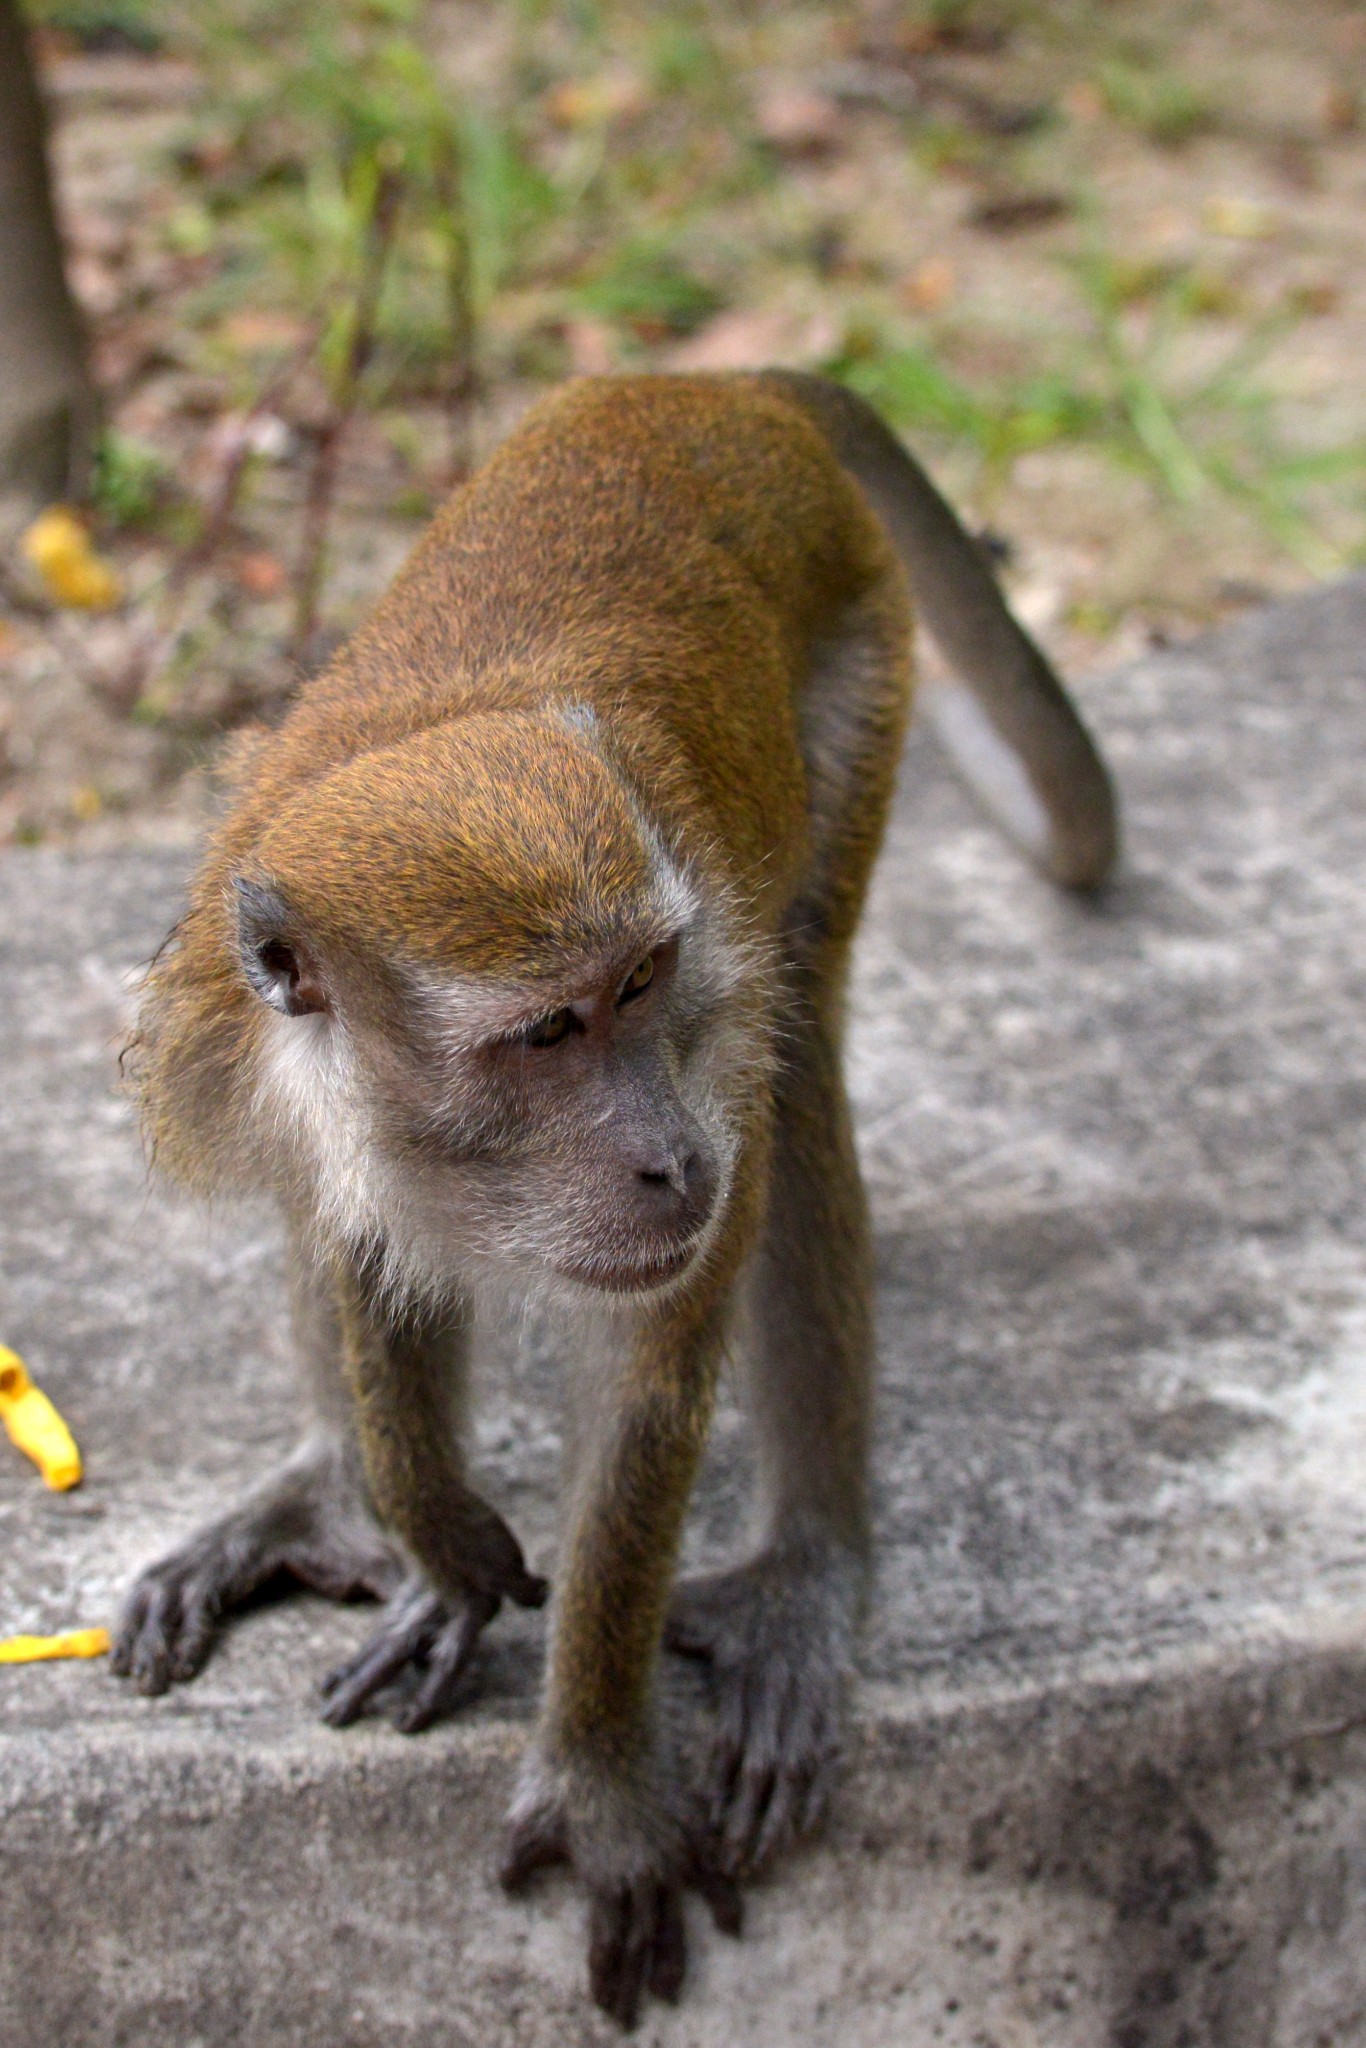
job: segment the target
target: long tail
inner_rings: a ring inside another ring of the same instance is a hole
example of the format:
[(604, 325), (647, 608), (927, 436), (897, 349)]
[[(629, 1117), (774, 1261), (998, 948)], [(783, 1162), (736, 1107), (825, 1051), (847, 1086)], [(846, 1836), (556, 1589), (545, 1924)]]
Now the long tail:
[(915, 604), (960, 681), (925, 686), (920, 696), (925, 711), (960, 773), (1011, 837), (1062, 886), (1094, 890), (1111, 874), (1118, 852), (1117, 806), (1111, 779), (1095, 745), (1051, 666), (1012, 616), (980, 550), (920, 467), (865, 400), (825, 378), (796, 372), (772, 371), (763, 380), (778, 386), (819, 425), (878, 513), (903, 565)]

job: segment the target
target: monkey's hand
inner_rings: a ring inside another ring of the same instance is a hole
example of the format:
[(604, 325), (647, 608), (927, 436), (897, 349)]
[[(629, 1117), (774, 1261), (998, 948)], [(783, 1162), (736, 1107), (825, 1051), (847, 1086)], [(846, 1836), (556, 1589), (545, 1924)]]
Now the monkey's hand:
[[(446, 1599), (431, 1591), (426, 1582), (415, 1574), (391, 1597), (378, 1627), (360, 1651), (329, 1674), (322, 1685), (323, 1719), (337, 1729), (355, 1722), (371, 1698), (413, 1668), (421, 1673), (417, 1687), (396, 1705), (390, 1717), (398, 1731), (417, 1734), (454, 1708), (462, 1680), (483, 1631), (501, 1607), (502, 1593), (471, 1585), (456, 1600)], [(543, 1605), (548, 1589), (547, 1581), (526, 1571), (516, 1544), (516, 1567), (502, 1589), (518, 1604), (531, 1608)]]
[(815, 1828), (828, 1801), (841, 1749), (863, 1568), (856, 1561), (831, 1547), (769, 1550), (742, 1567), (683, 1581), (675, 1591), (664, 1636), (667, 1647), (709, 1664), (718, 1723), (709, 1770), (710, 1822), (720, 1843), (724, 1867), (734, 1875), (754, 1871), (795, 1838)]
[(593, 2000), (627, 2030), (634, 2027), (646, 1993), (673, 2004), (681, 1990), (687, 1958), (682, 1892), (691, 1887), (703, 1895), (719, 1930), (737, 1937), (742, 1925), (742, 1904), (735, 1882), (721, 1870), (715, 1846), (699, 1814), (688, 1815), (659, 1788), (668, 1781), (645, 1766), (632, 1770), (581, 1760), (556, 1764), (534, 1749), (524, 1765), (507, 1827), (499, 1880), (510, 1893), (521, 1890), (537, 1870), (567, 1861), (586, 1886), (589, 1900), (589, 1979)]
[(399, 1582), (403, 1569), (393, 1546), (377, 1527), (340, 1454), (328, 1446), (309, 1445), (229, 1513), (204, 1527), (174, 1552), (143, 1571), (128, 1595), (115, 1636), (111, 1666), (117, 1676), (131, 1678), (142, 1692), (153, 1695), (194, 1677), (205, 1663), (223, 1618), (278, 1574), (286, 1574), (325, 1596), (341, 1600), (363, 1592), (385, 1599)]

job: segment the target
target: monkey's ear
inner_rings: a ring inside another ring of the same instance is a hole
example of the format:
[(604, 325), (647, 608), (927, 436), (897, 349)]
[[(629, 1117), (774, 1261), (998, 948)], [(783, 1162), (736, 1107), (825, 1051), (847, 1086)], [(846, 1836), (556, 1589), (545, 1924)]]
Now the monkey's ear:
[(239, 946), (244, 973), (258, 996), (286, 1017), (324, 1012), (329, 1007), (315, 955), (294, 929), (290, 911), (281, 895), (267, 884), (238, 876), (233, 883), (237, 901)]

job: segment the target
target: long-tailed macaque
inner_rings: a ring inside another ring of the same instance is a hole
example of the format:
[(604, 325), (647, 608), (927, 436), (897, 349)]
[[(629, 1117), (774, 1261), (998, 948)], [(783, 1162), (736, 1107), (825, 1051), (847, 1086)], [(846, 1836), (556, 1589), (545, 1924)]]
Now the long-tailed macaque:
[[(201, 866), (188, 914), (149, 973), (133, 1051), (154, 1162), (191, 1190), (274, 1189), (289, 1227), (297, 1336), (317, 1412), (295, 1456), (243, 1504), (140, 1577), (120, 1625), (114, 1667), (150, 1693), (195, 1675), (224, 1612), (281, 1570), (331, 1595), (367, 1589), (387, 1602), (368, 1647), (324, 1683), (325, 1718), (341, 1727), (398, 1678), (398, 1725), (416, 1730), (453, 1705), (479, 1636), (505, 1598), (534, 1607), (547, 1593), (503, 1518), (468, 1485), (458, 1436), (472, 1303), (533, 1297), (557, 1306), (577, 1360), (575, 1452), (555, 1567), (545, 1702), (510, 1808), (503, 1880), (567, 1858), (588, 1888), (592, 1993), (628, 2026), (646, 1993), (673, 1999), (684, 1974), (683, 1889), (698, 1886), (723, 1926), (737, 1925), (736, 1881), (818, 1816), (836, 1756), (867, 1566), (871, 1329), (869, 1233), (839, 1059), (850, 947), (888, 807), (908, 703), (913, 600), (961, 681), (927, 692), (929, 710), (965, 772), (1018, 840), (1064, 886), (1095, 888), (1115, 859), (1115, 812), (1106, 772), (1051, 669), (1009, 615), (983, 559), (924, 475), (863, 402), (822, 379), (778, 374), (586, 379), (541, 404), (441, 513), (385, 599), (279, 726), (238, 744), (234, 796)], [(719, 1576), (672, 1584), (680, 1531), (711, 1414), (719, 1360), (742, 1298), (761, 1485), (753, 1554)], [(651, 1706), (661, 1642), (711, 1663), (717, 1718), (714, 1776), (704, 1789), (679, 1783)]]

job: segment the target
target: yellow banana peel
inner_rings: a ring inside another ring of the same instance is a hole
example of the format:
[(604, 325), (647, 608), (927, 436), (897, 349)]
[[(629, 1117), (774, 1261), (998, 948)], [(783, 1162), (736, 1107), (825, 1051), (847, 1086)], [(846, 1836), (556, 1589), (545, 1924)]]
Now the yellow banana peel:
[(50, 597), (63, 606), (94, 610), (106, 610), (120, 603), (124, 589), (115, 570), (95, 553), (85, 526), (73, 512), (59, 504), (44, 511), (25, 532), (20, 544), (25, 557), (37, 571)]
[(49, 1487), (62, 1492), (79, 1484), (83, 1475), (82, 1457), (65, 1421), (45, 1394), (32, 1383), (22, 1359), (12, 1351), (0, 1344), (0, 1419), (15, 1446), (35, 1463)]
[(0, 1639), (0, 1664), (33, 1662), (67, 1658), (90, 1658), (107, 1654), (111, 1646), (110, 1632), (100, 1626), (44, 1636), (36, 1635), (18, 1635)]

